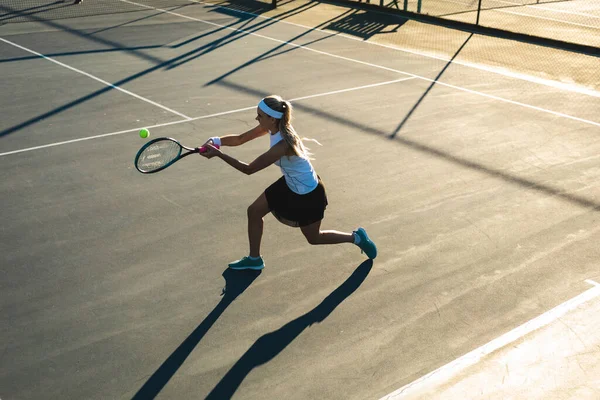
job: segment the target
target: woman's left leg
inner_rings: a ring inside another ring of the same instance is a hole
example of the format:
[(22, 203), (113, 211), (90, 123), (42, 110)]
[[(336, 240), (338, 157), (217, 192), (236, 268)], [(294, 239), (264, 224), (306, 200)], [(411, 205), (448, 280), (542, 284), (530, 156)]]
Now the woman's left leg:
[(321, 220), (314, 223), (300, 228), (309, 243), (314, 245), (325, 244), (352, 243), (356, 244), (371, 260), (377, 257), (377, 247), (368, 236), (364, 228), (359, 228), (351, 233), (348, 233), (331, 230), (321, 231), (320, 228)]
[(354, 243), (355, 239), (353, 233), (348, 233), (332, 230), (328, 230), (320, 231), (321, 220), (308, 225), (300, 227), (303, 234), (309, 243), (314, 245), (327, 244), (350, 243)]

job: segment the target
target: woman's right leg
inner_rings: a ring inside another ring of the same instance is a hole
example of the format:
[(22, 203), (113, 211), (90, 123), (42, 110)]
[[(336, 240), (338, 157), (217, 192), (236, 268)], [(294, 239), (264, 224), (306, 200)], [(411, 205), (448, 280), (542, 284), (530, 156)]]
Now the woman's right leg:
[(236, 270), (247, 270), (245, 269), (259, 270), (263, 269), (265, 265), (260, 254), (260, 247), (263, 230), (263, 216), (270, 212), (266, 198), (264, 192), (247, 209), (248, 223), (248, 233), (250, 252), (249, 257), (243, 257), (239, 260), (233, 262), (229, 264), (229, 268)]

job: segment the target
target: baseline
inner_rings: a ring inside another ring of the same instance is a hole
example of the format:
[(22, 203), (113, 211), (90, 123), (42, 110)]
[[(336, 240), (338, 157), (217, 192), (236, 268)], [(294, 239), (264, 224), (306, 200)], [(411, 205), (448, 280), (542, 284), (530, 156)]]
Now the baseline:
[(584, 292), (514, 329), (478, 348), (435, 370), (412, 382), (381, 398), (380, 400), (394, 400), (401, 399), (407, 396), (425, 386), (447, 381), (447, 380), (466, 368), (476, 364), (484, 357), (508, 345), (532, 332), (548, 325), (579, 306), (599, 296), (600, 296), (600, 284), (592, 280), (588, 279), (584, 282), (594, 286)]

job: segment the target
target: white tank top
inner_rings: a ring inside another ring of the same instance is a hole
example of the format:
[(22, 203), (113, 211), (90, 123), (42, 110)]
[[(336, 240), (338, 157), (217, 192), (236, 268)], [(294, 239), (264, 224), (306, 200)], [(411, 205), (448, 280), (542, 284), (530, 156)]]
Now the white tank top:
[[(280, 167), (287, 185), (294, 193), (301, 194), (305, 194), (310, 192), (318, 186), (318, 177), (312, 165), (308, 159), (294, 155), (290, 156), (284, 156), (274, 163)], [(270, 147), (272, 147), (283, 139), (280, 132), (275, 133), (277, 134), (270, 135)]]

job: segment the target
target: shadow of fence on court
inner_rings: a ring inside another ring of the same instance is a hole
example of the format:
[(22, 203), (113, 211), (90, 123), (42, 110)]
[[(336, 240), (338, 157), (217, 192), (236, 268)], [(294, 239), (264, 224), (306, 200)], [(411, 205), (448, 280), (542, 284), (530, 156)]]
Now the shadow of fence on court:
[(510, 38), (515, 39), (520, 35), (521, 40), (562, 42), (576, 46), (585, 46), (579, 51), (593, 52), (600, 49), (600, 3), (596, 4), (569, 0), (473, 0), (457, 1), (435, 0), (320, 0), (324, 2), (343, 4), (347, 6), (371, 10), (376, 10), (430, 23), (445, 25), (453, 28), (474, 31), (502, 36), (501, 32), (512, 34)]
[(389, 15), (375, 15), (371, 11), (355, 10), (349, 14), (341, 17), (324, 26), (323, 29), (334, 31), (362, 38), (366, 40), (377, 34), (381, 34), (398, 32), (398, 29), (408, 20)]
[[(144, 70), (114, 82), (109, 86), (104, 87), (46, 112), (30, 118), (22, 122), (4, 129), (0, 131), (0, 138), (9, 135), (36, 124), (52, 116), (59, 114), (76, 106), (84, 103), (112, 90), (116, 90), (126, 84), (139, 79), (159, 70), (170, 70), (193, 60), (263, 29), (315, 5), (304, 4), (274, 16), (277, 20), (273, 19), (259, 20), (257, 15), (245, 14), (239, 11), (235, 13), (237, 19), (225, 25), (215, 27), (185, 42), (186, 45), (191, 44), (196, 40), (220, 32), (231, 31), (231, 33), (196, 47), (178, 56), (167, 60), (163, 60), (151, 57), (133, 48), (129, 50), (118, 43), (103, 40), (64, 26), (53, 21), (44, 19), (39, 16), (33, 17), (35, 21), (59, 30), (64, 30), (86, 39), (115, 48), (120, 48), (155, 64)], [(18, 8), (11, 8), (0, 5), (0, 12), (18, 14), (23, 12)], [(257, 61), (252, 59), (251, 61), (236, 68), (232, 73), (241, 69)], [(218, 12), (224, 11), (224, 7), (212, 6)], [(199, 3), (194, 3), (197, 7)], [(299, 36), (308, 34), (304, 33)], [(230, 10), (226, 12), (234, 12)]]
[(422, 102), (427, 96), (438, 81), (446, 71), (452, 64), (454, 59), (459, 55), (462, 50), (467, 44), (474, 34), (470, 34), (464, 42), (452, 57), (440, 71), (437, 76), (433, 79), (427, 89), (423, 93), (409, 112), (405, 115), (403, 119), (395, 130), (390, 134), (390, 138), (395, 138), (400, 131), (418, 108)]
[[(337, 123), (352, 129), (357, 129), (365, 133), (371, 134), (392, 140), (397, 143), (417, 151), (436, 157), (449, 163), (480, 172), (513, 185), (542, 193), (549, 196), (558, 198), (587, 210), (600, 211), (600, 202), (567, 192), (562, 189), (555, 188), (545, 183), (541, 183), (531, 179), (521, 177), (517, 175), (508, 173), (505, 171), (491, 168), (481, 163), (458, 156), (444, 150), (423, 144), (416, 140), (410, 138), (396, 135), (402, 130), (397, 127), (394, 132), (387, 132), (360, 121), (353, 120), (349, 117), (333, 114), (318, 108), (292, 101), (293, 107), (323, 119), (330, 123)], [(270, 94), (245, 87), (225, 80), (218, 83), (232, 89), (251, 94), (259, 98), (265, 97)]]
[(48, 21), (75, 18), (87, 17), (103, 15), (139, 12), (145, 10), (144, 6), (160, 8), (177, 8), (189, 6), (195, 6), (198, 4), (191, 0), (129, 0), (125, 1), (119, 0), (86, 0), (79, 4), (74, 4), (74, 0), (2, 0), (2, 5), (6, 8), (0, 11), (0, 24), (12, 23), (31, 22), (42, 20)]

